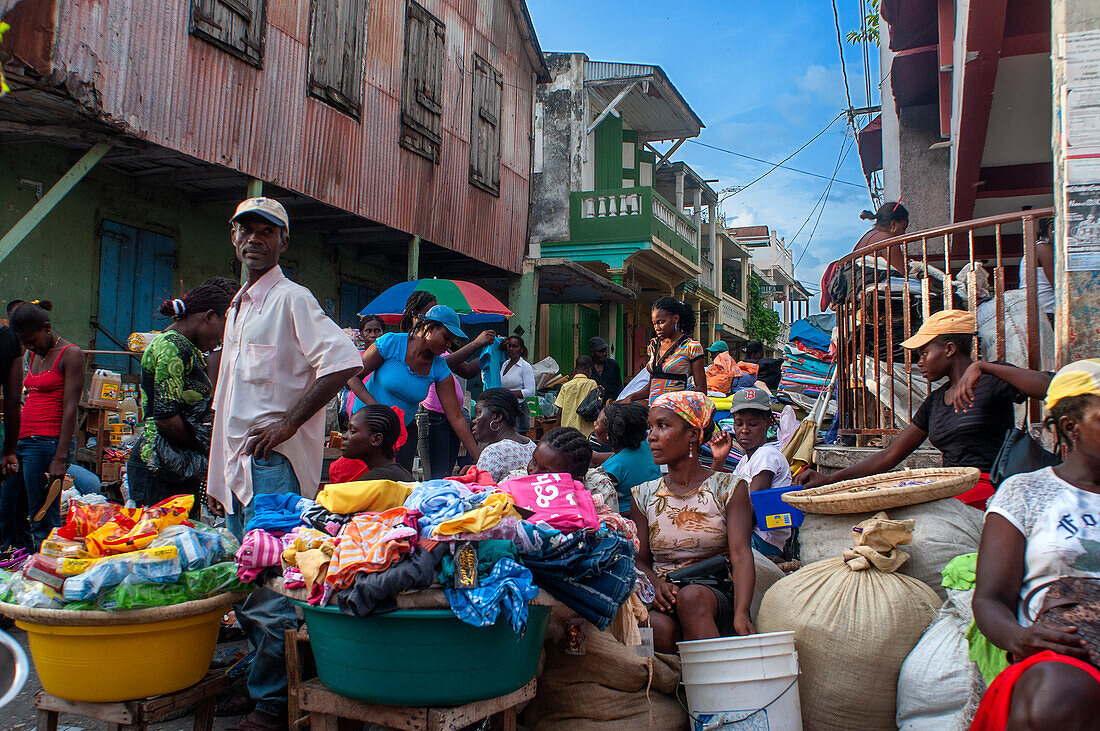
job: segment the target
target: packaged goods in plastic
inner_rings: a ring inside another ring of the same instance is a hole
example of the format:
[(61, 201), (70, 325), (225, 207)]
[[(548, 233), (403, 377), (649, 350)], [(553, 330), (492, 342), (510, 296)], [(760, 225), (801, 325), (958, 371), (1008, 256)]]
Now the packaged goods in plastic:
[(177, 581), (181, 573), (176, 546), (164, 546), (157, 548), (145, 549), (100, 559), (84, 573), (65, 579), (63, 597), (68, 601), (91, 599), (101, 592), (118, 585), (127, 580), (142, 583), (168, 584)]
[(201, 523), (196, 522), (193, 526), (177, 525), (165, 528), (150, 542), (149, 547), (158, 547), (172, 545), (177, 548), (181, 568), (185, 571), (207, 567), (232, 557), (240, 545), (231, 535)]
[(909, 555), (896, 547), (910, 541), (914, 521), (894, 521), (881, 514), (860, 523), (850, 536), (852, 547), (840, 556), (808, 565), (774, 584), (763, 599), (756, 628), (762, 632), (794, 631), (801, 673), (799, 683), (804, 727), (822, 731), (847, 731), (851, 729), (895, 729), (898, 674), (903, 662), (930, 623), (942, 601), (928, 585), (897, 572)]

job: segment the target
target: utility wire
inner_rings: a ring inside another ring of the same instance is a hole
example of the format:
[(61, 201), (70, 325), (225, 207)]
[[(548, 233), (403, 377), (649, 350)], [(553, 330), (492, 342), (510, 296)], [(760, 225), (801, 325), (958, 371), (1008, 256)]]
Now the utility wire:
[[(694, 140), (688, 140), (688, 142), (699, 146), (729, 154), (753, 161), (777, 167), (786, 170), (803, 174), (824, 180), (830, 180), (829, 177), (816, 173), (776, 163), (747, 155), (727, 149)], [(838, 179), (834, 182), (862, 189), (864, 185), (844, 180)]]
[[(798, 263), (800, 263), (813, 239), (825, 209), (827, 207), (829, 195), (831, 191), (832, 182), (826, 187), (824, 200), (818, 212), (817, 218), (807, 240), (802, 253), (799, 257)], [(845, 151), (838, 166), (838, 170), (843, 163), (851, 149), (851, 144)]]
[(772, 164), (774, 165), (756, 178), (743, 186), (739, 186), (737, 190), (732, 191), (727, 197), (731, 197), (738, 194), (776, 170), (778, 169), (806, 148), (832, 127), (835, 122), (843, 116), (843, 112), (835, 117), (822, 129), (801, 146), (778, 163)]
[(847, 103), (847, 112), (850, 125), (855, 133), (854, 123), (852, 117), (852, 112), (853, 108), (849, 90), (849, 84), (846, 72), (843, 50), (843, 44), (838, 12), (836, 4), (836, 0), (832, 0), (832, 9), (834, 16), (834, 21), (842, 74), (844, 84)]
[[(829, 181), (822, 193), (791, 241), (792, 248), (799, 236), (816, 212), (819, 214), (812, 231), (816, 231), (817, 225), (825, 208), (832, 185), (837, 182), (835, 176), (839, 171), (851, 148), (854, 144), (854, 140), (850, 141), (845, 136), (838, 154), (838, 159), (834, 169), (833, 177)], [(802, 252), (793, 265), (796, 269), (808, 250), (809, 244), (814, 234), (812, 233), (803, 248)]]

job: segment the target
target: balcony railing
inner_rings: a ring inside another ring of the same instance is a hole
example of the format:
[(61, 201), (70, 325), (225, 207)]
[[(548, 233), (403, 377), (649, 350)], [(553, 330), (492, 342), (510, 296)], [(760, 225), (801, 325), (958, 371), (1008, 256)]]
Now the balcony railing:
[[(1045, 315), (1039, 312), (1036, 291), (1037, 274), (1035, 249), (1038, 220), (1053, 215), (1052, 207), (968, 221), (888, 239), (841, 259), (835, 273), (848, 286), (841, 302), (833, 302), (837, 312), (838, 400), (842, 434), (870, 436), (896, 433), (906, 425), (932, 388), (916, 367), (915, 353), (899, 347), (930, 314), (943, 309), (965, 309), (976, 313), (978, 328), (974, 356), (984, 360), (1002, 360), (1035, 370), (1053, 368), (1053, 331)], [(1022, 254), (1018, 289), (1006, 289), (1007, 260)], [(1032, 421), (1039, 419), (1039, 403), (1033, 400), (1029, 408)]]
[(570, 196), (570, 237), (576, 242), (608, 243), (638, 241), (648, 241), (655, 238), (692, 262), (698, 264), (699, 228), (686, 216), (680, 213), (651, 187), (638, 187), (612, 190), (572, 192)]

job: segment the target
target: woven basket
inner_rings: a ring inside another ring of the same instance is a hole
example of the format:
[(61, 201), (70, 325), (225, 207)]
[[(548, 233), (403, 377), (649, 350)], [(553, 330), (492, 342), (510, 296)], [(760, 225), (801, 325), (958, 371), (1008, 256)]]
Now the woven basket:
[[(974, 487), (980, 478), (980, 470), (973, 467), (958, 467), (903, 470), (855, 479), (811, 489), (786, 493), (781, 497), (785, 502), (805, 512), (821, 514), (847, 514), (868, 512), (918, 504), (960, 495)], [(932, 479), (924, 484), (897, 486), (903, 482), (913, 480), (921, 481)]]
[(161, 607), (134, 610), (112, 611), (77, 610), (30, 608), (8, 603), (0, 602), (0, 613), (16, 620), (42, 625), (71, 626), (95, 626), (140, 624), (184, 618), (210, 612), (221, 606), (227, 607), (247, 596), (247, 592), (226, 592), (209, 598)]

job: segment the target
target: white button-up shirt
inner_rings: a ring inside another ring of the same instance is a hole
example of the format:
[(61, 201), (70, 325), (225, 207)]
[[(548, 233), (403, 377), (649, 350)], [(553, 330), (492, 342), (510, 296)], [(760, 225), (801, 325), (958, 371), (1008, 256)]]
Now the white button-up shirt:
[[(234, 512), (233, 495), (245, 506), (252, 500), (251, 457), (244, 452), (249, 430), (279, 422), (320, 377), (362, 365), (361, 358), (350, 338), (325, 314), (310, 291), (286, 278), (277, 265), (252, 285), (238, 292), (227, 314), (221, 363), (213, 404), (215, 411), (208, 476), (208, 494), (218, 500), (229, 514)], [(325, 414), (322, 407), (291, 438), (274, 448), (290, 461), (304, 495), (311, 497), (316, 493), (322, 469)]]

